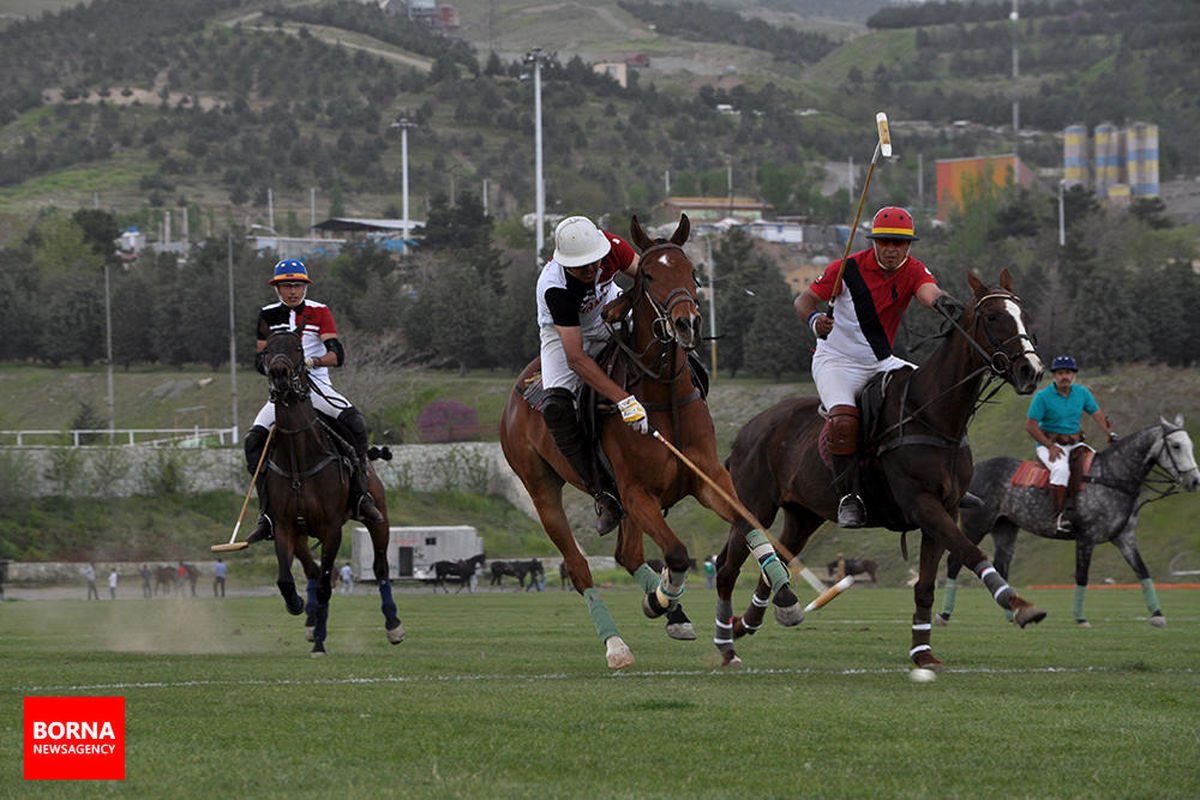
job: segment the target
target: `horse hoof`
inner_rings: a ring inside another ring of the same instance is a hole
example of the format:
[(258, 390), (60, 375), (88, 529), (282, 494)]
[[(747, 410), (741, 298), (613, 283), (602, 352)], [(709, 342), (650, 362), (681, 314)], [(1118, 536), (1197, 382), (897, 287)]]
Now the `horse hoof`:
[(936, 626), (942, 627), (949, 626), (950, 616), (940, 612), (934, 617), (933, 621)]
[(1021, 629), (1031, 624), (1035, 624), (1043, 620), (1046, 616), (1046, 612), (1032, 604), (1028, 603), (1013, 611), (1013, 620)]
[(697, 636), (691, 621), (684, 623), (667, 623), (666, 628), (668, 636), (673, 639), (685, 641), (695, 640)]
[(734, 650), (727, 650), (722, 652), (722, 667), (733, 668), (739, 668), (743, 666), (743, 662)]
[(1076, 621), (1077, 628), (1081, 628), (1088, 629), (1092, 628), (1091, 623), (1085, 619)]
[(304, 613), (305, 607), (304, 601), (298, 595), (292, 600), (285, 599), (285, 606), (289, 614), (296, 616)]
[(306, 626), (305, 631), (305, 640), (309, 642), (313, 642), (314, 640), (315, 626)]
[(314, 649), (310, 654), (310, 657), (315, 659), (319, 658), (323, 658), (328, 654), (323, 649), (319, 650)]
[(395, 645), (404, 641), (406, 637), (406, 631), (402, 623), (398, 623), (395, 627), (387, 631), (387, 636), (389, 643)]
[(911, 659), (916, 667), (931, 670), (939, 674), (945, 670), (945, 664), (934, 656), (927, 650), (920, 652)]
[(1156, 613), (1150, 617), (1149, 621), (1150, 625), (1157, 628), (1164, 629), (1167, 627), (1167, 619), (1160, 613)]
[(785, 627), (791, 627), (801, 624), (805, 618), (804, 612), (798, 600), (789, 605), (785, 606), (776, 605), (774, 609), (774, 615), (777, 623)]
[(670, 609), (660, 605), (657, 596), (656, 592), (649, 592), (643, 596), (642, 605), (642, 609), (645, 615), (651, 619), (655, 619), (661, 616)]
[(634, 663), (634, 658), (629, 648), (623, 640), (618, 636), (613, 636), (608, 639), (606, 643), (606, 660), (608, 668), (615, 670), (624, 668)]

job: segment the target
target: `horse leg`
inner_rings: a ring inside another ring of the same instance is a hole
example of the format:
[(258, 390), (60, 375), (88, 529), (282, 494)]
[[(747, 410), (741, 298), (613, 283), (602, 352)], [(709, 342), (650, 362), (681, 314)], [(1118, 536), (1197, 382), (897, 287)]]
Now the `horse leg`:
[(1120, 534), (1112, 540), (1135, 573), (1142, 587), (1143, 596), (1147, 609), (1150, 614), (1150, 624), (1158, 628), (1166, 628), (1166, 619), (1159, 605), (1154, 583), (1139, 553), (1136, 541), (1136, 514)]
[[(1001, 519), (996, 522), (992, 535), (995, 548), (994, 555), (994, 565), (997, 571), (1007, 581), (1015, 549), (1015, 545), (1019, 529), (1016, 524), (1007, 519)], [(1013, 621), (1013, 611), (1006, 607), (1005, 614), (1008, 621)]]
[[(641, 549), (639, 530), (646, 532), (660, 548), (666, 566), (651, 589), (647, 574), (652, 572), (643, 563), (635, 574), (646, 591), (643, 597), (642, 607), (646, 617), (654, 619), (677, 607), (684, 590), (690, 562), (686, 549), (663, 519), (658, 500), (640, 488), (627, 486), (621, 488), (627, 513), (628, 527), (622, 526), (622, 536), (627, 548)], [(633, 562), (627, 554), (626, 569)], [(636, 545), (629, 544), (631, 539), (640, 540)]]
[[(616, 560), (634, 577), (646, 596), (657, 593), (661, 583), (661, 578), (645, 561), (641, 531), (632, 526), (631, 518), (627, 517), (621, 522), (616, 550)], [(696, 635), (693, 624), (684, 611), (680, 603), (676, 602), (666, 610), (666, 632), (670, 638), (683, 641), (696, 640)], [(654, 618), (660, 615), (643, 599), (643, 610), (649, 618)]]
[(1087, 620), (1084, 613), (1084, 606), (1090, 568), (1090, 562), (1094, 548), (1094, 543), (1082, 531), (1077, 533), (1075, 553), (1075, 585), (1072, 604), (1072, 613), (1078, 627), (1090, 628), (1091, 624)]
[(317, 580), (309, 578), (306, 583), (306, 597), (307, 595), (305, 622), (305, 640), (309, 642), (314, 642), (315, 638), (315, 632), (318, 620), (318, 612), (319, 600), (317, 594)]
[[(387, 547), (390, 536), (389, 526), (382, 523), (368, 525), (373, 551), (373, 562), (372, 566), (380, 597), (380, 607), (385, 620), (385, 628), (389, 643), (398, 644), (406, 638), (406, 632), (397, 612), (397, 606), (394, 602), (387, 558)], [(386, 518), (386, 506), (380, 506), (377, 498), (377, 505)]]
[[(322, 555), (316, 581), (317, 613), (316, 625), (313, 634), (313, 648), (310, 654), (314, 657), (320, 657), (325, 655), (324, 643), (327, 637), (327, 628), (329, 609), (332, 592), (333, 575), (336, 568), (336, 560), (341, 544), (341, 526), (331, 523), (329, 530), (321, 540)], [(306, 574), (308, 569), (306, 564)]]
[(717, 597), (713, 643), (722, 656), (722, 667), (738, 667), (743, 664), (734, 647), (734, 628), (736, 620), (733, 614), (732, 603), (732, 595), (742, 565), (749, 554), (743, 531), (747, 524), (739, 520), (735, 520), (717, 561), (716, 578)]
[(932, 610), (937, 571), (944, 549), (935, 536), (923, 532), (919, 560), (919, 576), (914, 588), (914, 611), (912, 625), (912, 643), (909, 653), (909, 657), (917, 667), (941, 672), (945, 664), (933, 655), (931, 647)]
[[(784, 527), (780, 541), (781, 545), (794, 555), (802, 552), (812, 534), (818, 529), (824, 520), (817, 514), (803, 507), (784, 505)], [(776, 592), (773, 600), (776, 623), (786, 627), (794, 626), (803, 622), (805, 616), (804, 611), (790, 585), (786, 585)], [(760, 576), (759, 584), (762, 585), (765, 576)]]
[(290, 532), (276, 530), (275, 547), (278, 565), (278, 570), (277, 586), (285, 602), (285, 606), (289, 614), (298, 615), (304, 612), (305, 602), (297, 593), (294, 580), (291, 573), (291, 564), (293, 557), (291, 541), (293, 537)]
[[(778, 592), (788, 585), (791, 577), (788, 569), (778, 557), (765, 532), (746, 525), (744, 535), (747, 546), (759, 563), (760, 567), (773, 592)], [(706, 482), (696, 493), (696, 497), (702, 504), (711, 509), (725, 520), (732, 523), (741, 517), (740, 512), (736, 509), (710, 486)], [(738, 497), (732, 478), (726, 469), (717, 469), (709, 472), (715, 475), (715, 481), (729, 497)], [(758, 517), (762, 524), (769, 527), (773, 521), (775, 509), (771, 509), (770, 518)]]

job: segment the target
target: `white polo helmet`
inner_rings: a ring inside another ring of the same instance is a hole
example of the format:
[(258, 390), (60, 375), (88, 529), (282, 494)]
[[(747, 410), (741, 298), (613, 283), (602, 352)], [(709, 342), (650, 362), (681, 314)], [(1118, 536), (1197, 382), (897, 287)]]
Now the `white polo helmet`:
[(555, 229), (555, 249), (553, 257), (558, 264), (566, 268), (585, 266), (598, 261), (608, 254), (611, 249), (611, 243), (606, 235), (602, 232), (585, 216), (571, 216), (562, 220)]

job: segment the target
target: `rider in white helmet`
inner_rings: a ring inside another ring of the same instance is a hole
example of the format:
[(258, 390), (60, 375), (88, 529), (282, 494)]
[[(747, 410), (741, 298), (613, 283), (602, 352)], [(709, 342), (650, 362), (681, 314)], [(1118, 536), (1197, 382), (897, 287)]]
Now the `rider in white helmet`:
[(584, 216), (570, 216), (560, 222), (555, 231), (554, 257), (542, 269), (537, 286), (537, 300), (542, 380), (547, 395), (539, 408), (558, 448), (596, 501), (598, 533), (609, 533), (624, 515), (615, 491), (603, 470), (597, 468), (578, 416), (576, 399), (583, 382), (619, 407), (623, 421), (645, 434), (649, 429), (645, 410), (636, 398), (610, 379), (594, 359), (612, 336), (601, 318), (601, 309), (620, 293), (613, 279), (618, 271), (635, 276), (638, 255), (632, 246), (620, 237), (601, 230)]

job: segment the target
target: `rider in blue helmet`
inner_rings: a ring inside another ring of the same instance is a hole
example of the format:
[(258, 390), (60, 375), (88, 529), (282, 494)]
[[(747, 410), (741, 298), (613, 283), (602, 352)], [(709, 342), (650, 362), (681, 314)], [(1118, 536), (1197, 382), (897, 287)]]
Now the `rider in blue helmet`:
[[(265, 375), (262, 358), (268, 337), (274, 330), (293, 330), (301, 333), (309, 379), (316, 388), (311, 397), (314, 409), (340, 422), (349, 434), (359, 458), (352, 480), (350, 505), (352, 516), (364, 522), (381, 522), (383, 518), (369, 492), (368, 430), (362, 412), (332, 387), (328, 368), (341, 366), (346, 358), (331, 311), (325, 304), (307, 298), (307, 288), (311, 281), (304, 263), (297, 259), (284, 259), (275, 264), (269, 284), (275, 288), (279, 301), (262, 307), (256, 322), (257, 350), (255, 368)], [(254, 473), (275, 417), (274, 403), (266, 402), (243, 440), (248, 472)], [(248, 543), (273, 538), (272, 524), (264, 492), (266, 469), (260, 471), (257, 486), (261, 512), (255, 529), (247, 538)]]
[(1080, 422), (1083, 413), (1091, 414), (1109, 442), (1117, 438), (1106, 415), (1101, 411), (1092, 393), (1082, 385), (1075, 383), (1078, 368), (1075, 359), (1069, 355), (1059, 355), (1051, 362), (1052, 384), (1037, 392), (1031, 402), (1025, 423), (1027, 432), (1037, 443), (1037, 457), (1050, 470), (1049, 486), (1053, 508), (1055, 530), (1062, 533), (1070, 532), (1070, 522), (1064, 510), (1066, 502), (1070, 469), (1070, 452), (1085, 444)]

